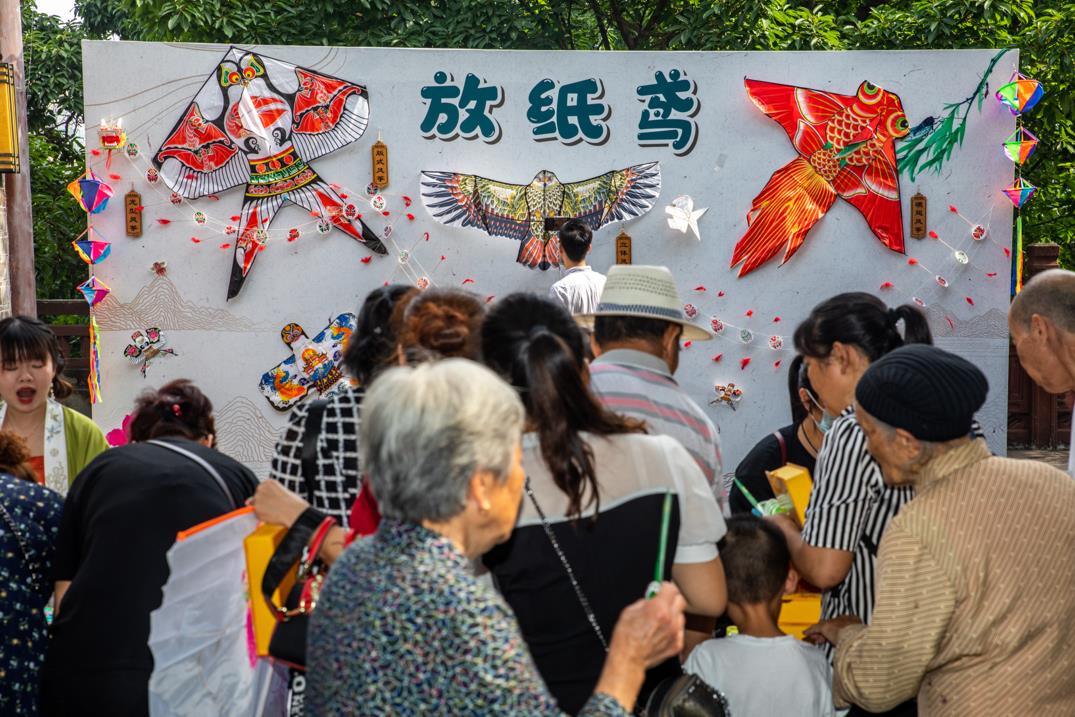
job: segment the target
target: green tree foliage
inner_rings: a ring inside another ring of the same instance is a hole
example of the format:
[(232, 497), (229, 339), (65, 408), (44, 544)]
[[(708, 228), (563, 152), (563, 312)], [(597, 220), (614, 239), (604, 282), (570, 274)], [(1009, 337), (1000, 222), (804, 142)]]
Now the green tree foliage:
[[(83, 0), (75, 7), (80, 22), (66, 25), (36, 12), (31, 3), (23, 3), (29, 63), (31, 131), (41, 136), (32, 149), (35, 225), (38, 248), (39, 293), (43, 296), (70, 296), (85, 272), (68, 261), (67, 243), (81, 231), (81, 214), (65, 211), (62, 185), (79, 172), (82, 146), (74, 132), (81, 115), (80, 41), (83, 37), (162, 41), (356, 46), (616, 50), (799, 50), (1020, 48), (1022, 71), (1044, 82), (1046, 96), (1026, 121), (1042, 142), (1023, 174), (1041, 188), (1024, 213), (1024, 240), (1058, 242), (1066, 267), (1075, 267), (1075, 0), (836, 0), (832, 3), (776, 0), (260, 0)], [(925, 118), (911, 116), (912, 125)]]

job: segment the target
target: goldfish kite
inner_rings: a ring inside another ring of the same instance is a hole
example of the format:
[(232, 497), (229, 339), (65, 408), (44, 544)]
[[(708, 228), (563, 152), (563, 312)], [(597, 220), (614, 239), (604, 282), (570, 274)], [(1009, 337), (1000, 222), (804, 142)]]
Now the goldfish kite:
[(447, 225), (479, 228), (492, 235), (510, 238), (521, 243), (516, 261), (529, 267), (545, 270), (560, 263), (558, 241), (554, 240), (555, 232), (548, 230), (544, 220), (554, 217), (577, 218), (594, 231), (612, 221), (621, 221), (643, 215), (651, 209), (661, 190), (660, 165), (655, 162), (607, 172), (593, 178), (563, 184), (552, 171), (542, 170), (527, 184), (511, 184), (474, 175), (435, 171), (422, 172), (422, 196), (424, 205), (433, 217)]
[(864, 81), (855, 95), (841, 95), (793, 86), (746, 79), (747, 93), (758, 108), (784, 128), (800, 156), (775, 172), (754, 200), (747, 216), (748, 229), (734, 248), (731, 266), (741, 265), (739, 277), (753, 271), (784, 247), (783, 264), (799, 249), (811, 227), (827, 212), (839, 195), (859, 210), (878, 239), (891, 250), (904, 253), (904, 240), (894, 140), (909, 134), (909, 125), (898, 96)]
[(380, 239), (359, 220), (345, 217), (343, 200), (308, 162), (357, 141), (366, 129), (369, 114), (368, 93), (363, 86), (231, 46), (185, 110), (152, 159), (162, 180), (178, 195), (190, 200), (242, 185), (246, 186), (227, 298), (237, 296), (258, 253), (265, 248), (269, 224), (286, 199), (297, 204), (378, 253), (388, 253)]

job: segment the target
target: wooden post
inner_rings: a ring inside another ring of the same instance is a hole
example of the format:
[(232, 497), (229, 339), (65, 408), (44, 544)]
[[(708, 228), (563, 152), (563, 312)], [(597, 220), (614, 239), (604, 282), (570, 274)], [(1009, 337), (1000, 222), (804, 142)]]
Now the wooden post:
[(7, 203), (8, 253), (12, 313), (36, 316), (36, 293), (30, 177), (30, 160), (26, 103), (26, 89), (20, 4), (19, 0), (0, 0), (0, 61), (11, 63), (15, 68), (16, 90), (16, 114), (19, 133), (19, 151), (22, 167), (21, 173), (6, 175), (4, 185)]

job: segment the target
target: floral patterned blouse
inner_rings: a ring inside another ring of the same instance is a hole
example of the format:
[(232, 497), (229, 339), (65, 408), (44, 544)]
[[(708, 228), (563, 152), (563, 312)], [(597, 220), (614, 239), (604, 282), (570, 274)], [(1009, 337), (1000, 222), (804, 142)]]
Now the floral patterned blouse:
[[(311, 621), (308, 643), (307, 706), (312, 717), (372, 715), (420, 716), (437, 715), (563, 715), (539, 675), (511, 611), (498, 593), (476, 580), (469, 561), (448, 539), (419, 525), (384, 519), (375, 535), (349, 547), (332, 568)], [(628, 713), (611, 697), (597, 692), (579, 713), (580, 717), (627, 717)]]
[[(4, 473), (0, 473), (0, 567), (0, 715), (37, 716), (38, 673), (44, 658), (47, 642), (47, 628), (44, 609), (52, 593), (51, 568), (64, 500), (54, 491)], [(23, 552), (23, 545), (34, 565), (35, 582)], [(13, 532), (13, 528), (21, 538), (22, 544)]]

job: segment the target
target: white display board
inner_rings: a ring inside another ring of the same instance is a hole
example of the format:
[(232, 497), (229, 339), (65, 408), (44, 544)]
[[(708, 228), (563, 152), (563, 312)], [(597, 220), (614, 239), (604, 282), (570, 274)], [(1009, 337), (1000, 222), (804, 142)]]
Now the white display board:
[[(235, 236), (224, 232), (243, 205), (242, 187), (173, 205), (165, 182), (146, 180), (151, 160), (207, 79), (218, 83), (227, 46), (94, 41), (83, 43), (87, 137), (93, 149), (101, 119), (120, 119), (137, 153), (90, 154), (88, 162), (116, 191), (109, 208), (94, 217), (94, 226), (112, 245), (111, 257), (92, 268), (112, 293), (94, 309), (101, 329), (101, 379), (104, 401), (93, 408), (94, 418), (105, 431), (119, 426), (139, 392), (178, 377), (192, 378), (214, 400), (221, 448), (264, 475), (287, 414), (274, 409), (258, 389), (260, 376), (291, 354), (280, 335), (281, 326), (298, 321), (311, 337), (379, 285), (427, 276), (433, 285), (468, 288), (486, 299), (521, 290), (545, 292), (560, 272), (531, 270), (515, 262), (519, 243), (471, 228), (445, 226), (429, 215), (421, 200), (420, 171), (448, 171), (524, 185), (543, 169), (570, 183), (642, 163), (659, 162), (662, 188), (652, 210), (640, 217), (597, 230), (590, 263), (602, 271), (614, 262), (615, 236), (623, 229), (633, 238), (633, 263), (667, 265), (675, 274), (683, 300), (699, 308), (699, 322), (716, 318), (754, 333), (747, 344), (731, 328), (714, 341), (684, 347), (677, 379), (720, 427), (729, 472), (757, 440), (790, 421), (785, 377), (794, 329), (816, 303), (840, 291), (872, 291), (891, 304), (922, 300), (939, 345), (968, 357), (987, 373), (992, 390), (980, 418), (993, 450), (1004, 453), (1006, 440), (1009, 265), (1012, 207), (999, 190), (1011, 182), (1012, 166), (999, 145), (1015, 129), (1013, 117), (991, 95), (967, 107), (965, 138), (938, 173), (899, 177), (907, 255), (885, 248), (853, 205), (839, 198), (785, 265), (778, 256), (742, 278), (729, 266), (734, 246), (746, 229), (747, 211), (772, 174), (798, 155), (784, 130), (753, 105), (744, 89), (744, 77), (853, 96), (865, 79), (898, 96), (912, 127), (973, 93), (996, 51), (696, 53), (493, 51), (254, 46), (244, 49), (367, 88), (370, 124), (362, 137), (310, 163), (378, 232), (391, 223), (390, 254), (364, 262), (371, 252), (338, 230), (319, 235), (308, 211), (286, 202), (271, 225), (267, 242), (236, 298), (226, 300)], [(638, 89), (675, 70), (692, 82), (697, 103), (690, 146), (678, 150), (638, 135), (647, 97)], [(496, 96), (483, 116), (496, 122), (494, 137), (421, 130), (431, 103), (422, 88), (465, 87), (467, 76)], [(588, 82), (599, 113), (586, 114), (602, 135), (571, 142), (569, 121), (543, 142), (533, 136), (546, 110), (530, 103)], [(145, 378), (123, 353), (133, 331), (159, 327), (176, 354), (151, 361)], [(370, 207), (365, 187), (371, 180), (370, 148), (380, 135), (389, 148), (388, 219)], [(665, 208), (681, 194), (707, 210), (698, 223), (701, 239), (669, 229)], [(945, 241), (910, 239), (910, 199), (917, 191), (929, 198), (929, 227)], [(125, 237), (123, 195), (133, 189), (141, 194), (144, 231), (139, 239)], [(716, 383), (735, 382), (745, 393), (736, 410), (710, 404)], [(1019, 59), (1012, 51), (998, 62), (987, 80), (993, 90), (1008, 79)], [(947, 210), (953, 204), (967, 220), (989, 228), (985, 241), (974, 241), (964, 219)], [(770, 349), (769, 336), (783, 336), (784, 350)], [(969, 263), (955, 261), (952, 248), (967, 252)], [(153, 273), (154, 262), (167, 262), (166, 275)], [(300, 237), (287, 242), (288, 229), (299, 228)]]

